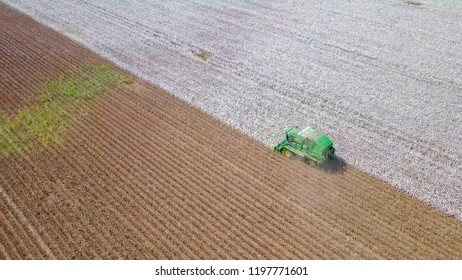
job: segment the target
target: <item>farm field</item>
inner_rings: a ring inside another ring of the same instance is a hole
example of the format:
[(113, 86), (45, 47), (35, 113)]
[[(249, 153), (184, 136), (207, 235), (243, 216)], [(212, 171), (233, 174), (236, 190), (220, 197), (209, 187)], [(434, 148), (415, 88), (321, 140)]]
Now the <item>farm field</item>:
[(282, 157), (260, 143), (161, 89), (124, 72), (94, 53), (15, 10), (0, 3), (0, 64), (2, 68), (0, 95), (1, 124), (0, 193), (0, 259), (73, 259), (123, 258), (138, 259), (297, 259), (406, 259), (462, 259), (462, 223), (420, 201), (397, 190), (386, 183), (351, 166), (334, 161), (324, 169), (312, 168), (300, 162)]
[(457, 218), (462, 220), (462, 146), (457, 144), (462, 142), (462, 64), (462, 8), (459, 1), (388, 1), (349, 1), (341, 0), (319, 1), (227, 1), (122, 1), (114, 0), (96, 1), (6, 0), (12, 5), (59, 32), (81, 43), (120, 66), (157, 85), (270, 147), (276, 144), (282, 132), (294, 125), (316, 125), (336, 141), (339, 155), (347, 162), (365, 172), (371, 174)]

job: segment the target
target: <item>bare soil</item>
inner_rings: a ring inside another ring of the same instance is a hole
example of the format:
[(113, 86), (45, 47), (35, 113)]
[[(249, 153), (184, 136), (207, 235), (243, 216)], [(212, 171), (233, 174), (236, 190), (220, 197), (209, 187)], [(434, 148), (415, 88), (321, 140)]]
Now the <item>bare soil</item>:
[[(0, 161), (0, 259), (297, 259), (462, 259), (462, 223), (399, 191), (383, 182), (337, 160), (324, 169), (314, 168), (301, 162), (278, 155), (262, 145), (157, 87), (132, 77), (132, 86), (114, 89), (111, 94), (82, 103), (86, 113), (73, 120), (70, 133), (64, 144)], [(3, 67), (0, 108), (10, 113), (36, 102), (36, 93), (45, 83), (91, 62), (110, 64), (86, 49), (4, 5), (0, 5), (0, 60)]]

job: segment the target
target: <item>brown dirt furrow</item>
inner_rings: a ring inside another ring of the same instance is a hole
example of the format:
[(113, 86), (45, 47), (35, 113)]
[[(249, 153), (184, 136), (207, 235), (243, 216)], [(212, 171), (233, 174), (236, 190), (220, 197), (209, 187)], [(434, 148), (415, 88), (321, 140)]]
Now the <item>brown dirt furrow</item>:
[[(81, 183), (81, 177), (85, 174), (92, 174), (96, 171), (87, 168), (87, 162), (70, 157), (63, 157), (59, 151), (52, 150), (45, 155), (51, 160), (44, 160), (43, 166), (47, 166), (48, 172), (43, 174), (53, 179), (52, 181), (62, 182), (62, 190), (61, 194), (65, 194), (79, 208), (75, 208), (77, 213), (70, 213), (77, 216), (79, 212), (85, 214), (75, 221), (76, 227), (83, 223), (85, 230), (81, 230), (81, 232), (89, 231), (90, 239), (88, 235), (82, 240), (88, 240), (99, 237), (99, 239), (89, 243), (88, 246), (92, 248), (93, 244), (105, 244), (98, 250), (101, 257), (108, 258), (119, 258), (123, 257), (113, 248), (117, 248), (122, 241), (115, 238), (113, 233), (116, 221), (110, 222), (114, 217), (113, 215), (109, 216), (103, 214), (111, 207), (114, 201), (106, 201), (106, 204), (98, 205), (93, 198), (100, 195), (98, 192), (90, 194), (86, 193), (77, 193), (77, 191), (92, 189), (103, 183), (96, 175)], [(69, 147), (78, 155), (79, 146), (76, 147)], [(123, 230), (123, 234), (127, 235), (134, 233), (129, 233)], [(98, 236), (95, 232), (100, 234), (105, 233), (102, 236)], [(123, 217), (123, 213), (118, 215)], [(92, 179), (96, 176), (96, 180)], [(73, 242), (71, 240), (66, 242)]]
[[(32, 40), (30, 41), (34, 42), (33, 38), (31, 38)], [(61, 69), (66, 69), (63, 67), (61, 67)], [(41, 47), (42, 47), (42, 45), (38, 45)], [(42, 63), (45, 61), (40, 61)], [(48, 48), (45, 48), (46, 51)], [(31, 42), (26, 42), (29, 43)], [(54, 66), (53, 64), (52, 66)], [(25, 68), (24, 66), (23, 68)]]
[[(126, 185), (131, 183), (130, 181), (125, 179), (121, 181), (118, 181), (111, 178), (117, 176), (114, 173), (110, 174), (100, 171), (97, 174), (102, 177), (102, 181), (97, 182), (101, 185), (95, 190), (91, 189), (91, 195), (96, 197), (98, 201), (101, 200), (105, 201), (109, 205), (114, 205), (114, 209), (108, 206), (107, 210), (111, 209), (116, 216), (122, 217), (125, 225), (129, 226), (130, 229), (135, 231), (134, 234), (140, 239), (145, 240), (146, 243), (156, 243), (152, 236), (160, 229), (163, 227), (161, 220), (153, 224), (146, 223), (144, 219), (140, 221), (134, 218), (134, 213), (130, 212), (137, 208), (134, 201), (127, 201), (131, 199), (123, 191), (119, 192), (120, 191), (118, 186), (121, 184)], [(175, 251), (175, 248), (169, 248), (165, 251)], [(84, 159), (87, 161), (90, 159), (87, 154)], [(166, 244), (170, 245), (169, 240), (165, 240)], [(100, 163), (102, 168), (108, 167)], [(95, 170), (87, 170), (87, 172), (95, 172)], [(127, 175), (124, 177), (128, 178), (131, 176)], [(124, 216), (130, 217), (130, 219), (125, 218)], [(113, 171), (110, 167), (108, 171)], [(79, 147), (84, 151), (86, 149)], [(164, 230), (169, 231), (166, 227)], [(129, 215), (125, 214), (129, 211)], [(137, 224), (137, 221), (142, 224)], [(110, 188), (106, 186), (111, 186)]]
[[(46, 60), (42, 59), (38, 62), (42, 63)], [(23, 69), (27, 69), (27, 67), (23, 66), (25, 67), (20, 68)], [(61, 67), (61, 69), (65, 69), (65, 67)], [(31, 38), (32, 40), (30, 41), (34, 41), (33, 38)], [(40, 54), (38, 57), (41, 58)], [(57, 75), (55, 74), (54, 76), (56, 77)], [(59, 226), (60, 222), (59, 224), (58, 222), (58, 228)], [(60, 71), (63, 72), (63, 70)], [(28, 41), (27, 43), (29, 43)], [(18, 64), (20, 64), (19, 62)], [(29, 72), (31, 72), (30, 70)], [(98, 244), (97, 242), (96, 244)]]
[(123, 130), (123, 129), (122, 128), (122, 130)]
[[(16, 13), (7, 9), (0, 20), (0, 22), (5, 25), (12, 24), (31, 27), (29, 29), (21, 28), (20, 32), (14, 28), (4, 28), (0, 29), (1, 43), (3, 47), (0, 50), (3, 65), (8, 65), (8, 71), (5, 71), (3, 79), (5, 89), (16, 89), (9, 92), (8, 96), (14, 98), (6, 99), (4, 94), (0, 97), (1, 102), (0, 106), (10, 112), (18, 108), (26, 106), (35, 101), (34, 97), (35, 93), (46, 81), (55, 79), (61, 75), (66, 73), (85, 63), (101, 61), (99, 57), (93, 55), (90, 51), (80, 47), (76, 44), (70, 41), (63, 45), (55, 43), (62, 39), (61, 35), (49, 29), (45, 29), (37, 24), (29, 17), (18, 17)], [(37, 34), (41, 34), (46, 40), (37, 39)], [(28, 83), (20, 82), (27, 79)], [(17, 77), (23, 77), (19, 80)]]
[[(53, 169), (58, 169), (62, 168), (70, 170), (74, 169), (73, 165), (66, 166), (62, 160), (60, 159), (59, 155), (46, 155), (50, 157), (50, 162), (44, 160), (45, 164), (49, 166), (53, 166)], [(91, 182), (89, 182), (83, 186), (78, 186), (75, 179), (71, 177), (70, 179), (67, 174), (62, 174), (61, 180), (68, 180), (71, 184), (73, 188), (69, 188), (69, 196), (75, 196), (72, 192), (74, 188), (82, 187), (83, 188), (92, 188), (94, 184)], [(88, 201), (87, 205), (84, 205), (88, 208), (83, 210), (82, 211), (85, 216), (86, 213), (95, 211), (92, 202), (94, 201)], [(91, 200), (93, 195), (84, 194), (78, 194), (86, 200)], [(73, 224), (72, 228), (79, 227), (79, 221), (75, 221), (77, 222)], [(109, 221), (101, 221), (102, 225), (110, 225)], [(94, 214), (90, 216), (93, 221), (99, 216)], [(113, 246), (114, 245), (120, 244), (120, 240), (114, 240)], [(86, 230), (81, 232), (90, 231), (91, 229), (90, 227), (86, 227)], [(105, 232), (99, 227), (99, 233), (102, 234)], [(96, 224), (97, 225), (101, 222), (97, 220), (92, 222)], [(67, 240), (66, 242), (75, 243), (71, 240)], [(104, 238), (107, 238), (106, 233)], [(91, 238), (87, 240), (91, 241)], [(53, 212), (49, 214), (52, 215)], [(111, 253), (113, 251), (108, 251)], [(56, 164), (53, 163), (56, 162)], [(95, 243), (98, 244), (98, 242)]]
[[(225, 158), (226, 157), (221, 157), (221, 159), (219, 159), (225, 163), (222, 165), (228, 165), (226, 166), (233, 165), (233, 163)], [(210, 153), (215, 153), (216, 150), (217, 152), (217, 149), (213, 149), (215, 150), (210, 151)], [(244, 173), (243, 174), (239, 174), (240, 176), (244, 176), (248, 175)], [(243, 163), (242, 166), (243, 166), (247, 163)], [(214, 145), (214, 147), (216, 147), (219, 145)], [(251, 172), (249, 175), (252, 176)], [(216, 162), (214, 162), (218, 164), (220, 163)], [(236, 167), (238, 166), (233, 166)], [(215, 144), (214, 142), (213, 144)], [(205, 158), (204, 160), (206, 160)]]
[[(192, 169), (192, 171), (194, 171), (202, 174), (206, 176), (203, 177), (209, 179), (209, 181), (202, 182), (198, 182), (198, 184), (206, 186), (206, 185), (210, 185), (219, 184), (219, 182), (215, 180), (214, 182), (209, 175), (213, 177), (213, 174), (208, 174), (207, 169), (197, 170)], [(188, 158), (187, 157), (186, 153), (182, 150), (175, 147), (173, 147), (169, 149), (174, 151), (178, 149), (177, 153), (185, 155), (183, 157), (184, 162), (180, 163), (180, 164), (176, 162), (168, 165), (172, 166), (177, 166), (180, 168), (184, 168), (182, 165), (186, 164), (186, 168), (188, 162), (192, 162), (192, 159)], [(153, 141), (159, 144), (165, 145), (169, 143), (164, 143), (158, 142), (162, 140), (163, 139), (154, 139)], [(230, 186), (223, 185), (223, 190), (227, 191), (225, 190)], [(119, 130), (121, 131), (127, 130), (131, 129), (127, 127)], [(215, 195), (213, 194), (215, 193), (211, 192), (206, 195), (211, 196)], [(140, 147), (144, 150), (148, 150), (149, 147)], [(192, 182), (194, 182), (194, 178), (185, 178), (188, 180), (192, 180)], [(128, 132), (129, 135), (132, 135), (137, 132)], [(223, 171), (222, 170), (218, 170), (215, 172), (219, 173)], [(176, 138), (176, 135), (171, 135), (172, 138)], [(196, 161), (202, 159), (198, 158), (197, 157)], [(143, 164), (149, 164), (151, 163), (147, 162)], [(227, 203), (225, 199), (223, 203)], [(160, 153), (164, 152), (161, 149)], [(206, 165), (209, 163), (203, 163)], [(236, 204), (240, 206), (240, 203)], [(271, 212), (267, 213), (271, 214)], [(109, 110), (106, 111), (110, 112)], [(168, 157), (168, 154), (164, 154), (167, 155)], [(122, 110), (125, 111), (125, 109)], [(111, 113), (108, 114), (111, 115)], [(138, 123), (138, 121), (135, 122)], [(194, 147), (193, 145), (192, 148)]]
[[(2, 94), (0, 94), (0, 110), (10, 113), (14, 112), (15, 109), (23, 107), (28, 104), (27, 98), (28, 100), (28, 91), (27, 87), (23, 86), (17, 79), (11, 78), (17, 76), (22, 76), (22, 73), (17, 73), (6, 74), (6, 70), (0, 77), (1, 85), (0, 89)], [(10, 57), (12, 54), (6, 52), (7, 47), (0, 47), (0, 57)], [(2, 70), (6, 68), (7, 63), (2, 63)], [(21, 92), (25, 94), (13, 94), (13, 92)], [(1, 37), (4, 34), (0, 34)]]
[[(117, 164), (115, 169), (113, 165), (107, 165), (107, 162), (103, 161), (97, 162), (105, 168), (110, 172), (107, 177), (109, 181), (108, 181), (104, 184), (109, 185), (114, 184), (118, 185), (122, 183), (123, 184), (134, 184), (133, 180), (134, 180), (133, 174), (130, 169), (126, 170), (121, 170)], [(125, 197), (123, 198), (129, 197), (131, 196), (127, 196), (127, 191), (132, 191), (130, 190), (124, 189), (120, 189), (118, 195), (120, 197)], [(95, 144), (92, 142), (90, 143), (86, 143), (86, 146)], [(126, 175), (118, 176), (121, 172)], [(138, 206), (137, 205), (130, 205), (132, 208)], [(96, 159), (102, 155), (97, 155)], [(97, 134), (93, 135), (97, 137)], [(116, 142), (115, 142), (115, 144), (120, 144)], [(117, 178), (111, 178), (113, 177), (119, 177)], [(141, 209), (143, 210), (141, 211), (147, 211), (145, 210)], [(133, 191), (136, 191), (137, 187), (136, 189)]]
[[(125, 171), (119, 172), (114, 172), (119, 174), (119, 173), (123, 174), (123, 172), (131, 174), (137, 174), (137, 171), (132, 169), (131, 170), (129, 166)], [(141, 177), (137, 176), (136, 177), (131, 177), (130, 180), (132, 180), (137, 179)], [(149, 193), (144, 193), (139, 196), (140, 197), (142, 197), (146, 195), (149, 195)], [(125, 155), (123, 156), (125, 160), (130, 160), (129, 162), (131, 162), (131, 158), (126, 158)], [(126, 167), (122, 161), (121, 165), (122, 167)], [(114, 143), (120, 144), (116, 141), (111, 141)], [(143, 184), (143, 182), (140, 186), (141, 189)], [(104, 136), (102, 137), (106, 138), (108, 137)], [(95, 143), (91, 143), (92, 146)], [(101, 148), (102, 151), (105, 148)], [(176, 213), (172, 213), (173, 216)], [(127, 145), (125, 144), (121, 143), (124, 145)], [(155, 197), (152, 198), (155, 199)], [(103, 162), (102, 164), (104, 164)]]
[[(17, 41), (23, 49), (25, 44), (31, 51), (26, 52), (16, 52), (14, 57), (4, 58), (8, 62), (12, 62), (10, 67), (15, 67), (14, 63), (19, 59), (24, 59), (30, 64), (36, 64), (38, 59), (45, 68), (67, 65), (64, 69), (71, 69), (80, 63), (95, 61), (102, 61), (102, 59), (86, 48), (83, 48), (78, 44), (69, 40), (64, 44), (56, 43), (62, 40), (63, 36), (58, 33), (41, 25), (37, 25), (35, 21), (29, 17), (20, 16), (16, 11), (9, 10), (3, 14), (1, 20), (6, 26), (13, 25), (17, 25), (17, 28), (4, 29), (0, 30), (1, 34), (9, 35), (10, 40)], [(41, 77), (40, 73), (27, 73), (33, 77)], [(77, 63), (68, 64), (70, 58), (80, 58), (73, 61)], [(48, 57), (56, 59), (53, 61), (47, 60)], [(40, 33), (44, 39), (36, 37)], [(48, 55), (44, 58), (42, 54)], [(23, 28), (26, 25), (28, 29)], [(6, 39), (3, 43), (7, 43)], [(36, 81), (34, 78), (32, 81)]]
[[(0, 214), (0, 219), (2, 219), (2, 225), (0, 228), (0, 245), (2, 246), (1, 250), (6, 259), (30, 259), (34, 254), (36, 258), (40, 255), (40, 251), (36, 251), (32, 254), (27, 254), (27, 253), (36, 249), (35, 245), (24, 232), (22, 227), (18, 225), (16, 218), (9, 213), (8, 214), (6, 209), (2, 207)], [(23, 244), (26, 242), (30, 242), (27, 246)], [(2, 203), (7, 203), (2, 199)]]
[[(2, 199), (0, 207), (0, 258), (8, 259), (43, 258), (116, 259), (122, 258), (147, 259), (261, 259), (296, 258), (327, 259), (407, 258), (424, 259), (462, 258), (462, 223), (402, 193), (384, 183), (349, 166), (333, 172), (312, 168), (298, 161), (281, 157), (262, 145), (156, 87), (129, 75), (134, 83), (128, 87), (114, 89), (108, 94), (77, 104), (75, 117), (70, 122), (71, 129), (64, 144), (46, 148), (39, 145), (26, 155), (0, 160), (0, 185), (25, 218), (20, 218)], [(37, 103), (36, 93), (49, 81), (53, 81), (85, 65), (98, 62), (115, 67), (86, 49), (0, 3), (3, 12), (0, 22), (0, 65), (12, 65), (3, 69), (0, 97), (0, 109), (14, 115), (18, 109)], [(43, 251), (43, 246), (49, 247), (50, 253)], [(45, 244), (40, 247), (37, 237)]]
[[(51, 163), (45, 160), (43, 165), (46, 166), (51, 167), (49, 166), (54, 166), (54, 164), (52, 161)], [(75, 167), (73, 163), (71, 162), (67, 167), (67, 169), (72, 171)], [(27, 164), (25, 167), (21, 167), (20, 169), (25, 170), (30, 170), (35, 168), (32, 166), (27, 167)], [(57, 171), (54, 175), (56, 176), (60, 170), (59, 166), (56, 167)], [(55, 160), (59, 159), (60, 155), (56, 155), (54, 158), (54, 160)], [(93, 172), (90, 170), (86, 170), (88, 171), (81, 173), (84, 174)], [(29, 197), (35, 197), (40, 194), (35, 193), (37, 194), (30, 195)], [(39, 205), (43, 206), (41, 201)], [(67, 242), (72, 242), (72, 240), (68, 240)], [(83, 166), (85, 166), (85, 163), (82, 163)], [(42, 189), (38, 189), (39, 193), (41, 190)], [(42, 174), (45, 176), (48, 174)], [(99, 182), (94, 183), (97, 184), (101, 182)], [(80, 256), (81, 259), (84, 256)], [(77, 226), (78, 226), (78, 224), (74, 225)], [(66, 178), (62, 179), (65, 180)], [(62, 164), (62, 162), (59, 163)], [(107, 225), (107, 220), (106, 223)], [(119, 243), (114, 243), (117, 244)]]
[[(8, 193), (13, 195), (18, 203), (18, 207), (22, 208), (25, 216), (34, 227), (38, 229), (39, 235), (43, 237), (45, 243), (49, 243), (50, 248), (55, 255), (60, 256), (72, 256), (72, 251), (63, 237), (66, 237), (75, 232), (75, 228), (65, 227), (66, 223), (63, 223), (64, 219), (60, 221), (60, 213), (56, 211), (56, 205), (51, 205), (48, 202), (48, 193), (43, 189), (47, 183), (42, 181), (42, 184), (36, 184), (37, 177), (29, 176), (29, 172), (35, 175), (33, 171), (35, 167), (33, 164), (22, 164), (15, 162), (12, 167), (17, 170), (22, 170), (15, 173), (18, 178), (18, 185), (21, 185), (20, 190), (13, 187), (7, 188)], [(53, 238), (50, 236), (57, 236), (57, 238)]]
[[(2, 207), (2, 213), (6, 217), (4, 227), (5, 230), (9, 230), (12, 225), (11, 231), (7, 232), (7, 238), (13, 240), (15, 248), (17, 247), (22, 258), (30, 259), (35, 258), (54, 258), (55, 254), (49, 252), (48, 246), (43, 244), (42, 238), (44, 235), (34, 227), (30, 225), (32, 219), (30, 219), (24, 216), (24, 209), (22, 209), (14, 202), (14, 198), (10, 197), (11, 193), (7, 194), (3, 193), (5, 191), (1, 189), (2, 193), (2, 199), (5, 203), (5, 208)], [(4, 181), (2, 176), (2, 182)]]
[[(98, 184), (102, 182), (98, 181), (88, 180), (83, 184), (80, 184), (73, 179), (71, 179), (72, 183), (72, 188), (67, 189), (71, 196), (84, 198), (85, 202), (83, 211), (90, 213), (88, 218), (95, 227), (99, 234), (104, 234), (105, 241), (111, 245), (104, 248), (109, 251), (105, 253), (107, 258), (118, 258), (119, 254), (117, 250), (115, 250), (122, 241), (114, 237), (115, 228), (119, 228), (113, 224), (119, 222), (116, 218), (121, 216), (121, 213), (108, 213), (112, 208), (111, 204), (118, 203), (115, 201), (102, 201), (97, 198), (100, 194), (93, 192), (88, 192), (85, 190), (91, 190)], [(59, 155), (54, 154), (49, 156), (61, 166), (54, 166), (53, 168), (67, 168), (80, 171), (74, 167), (73, 163), (67, 162), (59, 158)], [(86, 247), (79, 246), (79, 253), (84, 255)], [(81, 174), (70, 175), (70, 177), (79, 177), (87, 173), (79, 173)], [(132, 253), (125, 252), (125, 257), (130, 257)], [(77, 220), (75, 226), (77, 227), (82, 221)], [(88, 246), (92, 245), (91, 239), (87, 239), (86, 242), (91, 242)], [(139, 232), (130, 232), (138, 236), (139, 236)], [(92, 173), (92, 170), (85, 170), (88, 172)], [(126, 232), (121, 232), (124, 234), (131, 234)], [(113, 255), (115, 257), (109, 257), (109, 255)], [(112, 217), (112, 221), (108, 219)], [(104, 228), (100, 227), (104, 225)], [(84, 229), (87, 231), (90, 229)], [(71, 239), (70, 242), (74, 242)]]
[[(176, 137), (174, 135), (171, 136)], [(144, 147), (145, 149), (147, 148), (145, 147)], [(133, 97), (133, 96), (132, 95), (132, 97)], [(124, 104), (125, 104), (125, 103), (124, 102)], [(125, 109), (124, 110), (125, 112)], [(138, 121), (137, 122), (138, 124)], [(213, 154), (213, 151), (212, 152)], [(226, 165), (226, 164), (225, 163), (225, 165)]]
[(3, 247), (2, 250), (0, 252), (0, 259), (3, 260), (12, 260), (12, 259), (5, 249)]
[[(75, 148), (77, 153), (76, 154), (81, 152), (77, 150), (82, 150), (82, 152), (86, 152), (86, 147), (81, 147), (79, 146), (71, 148), (73, 149)], [(79, 170), (79, 172), (83, 174), (95, 172), (97, 170), (90, 170), (86, 169), (88, 170)], [(98, 181), (100, 182), (95, 182), (94, 186), (95, 185), (98, 186), (100, 185), (104, 187), (107, 183), (108, 182), (104, 182)], [(111, 189), (103, 189), (105, 190), (101, 190), (101, 193), (106, 194), (108, 194), (106, 193), (113, 194), (112, 193)], [(98, 173), (98, 177), (105, 177), (112, 176), (115, 174), (104, 174)], [(78, 159), (72, 157), (69, 159), (71, 163), (72, 161), (72, 165), (75, 165), (75, 162), (78, 162)], [(110, 181), (109, 183), (114, 185), (115, 186), (116, 186), (121, 183), (119, 182)], [(81, 156), (85, 161), (89, 160), (87, 155), (78, 155)], [(81, 166), (85, 167), (89, 164), (87, 162), (83, 162)], [(113, 196), (111, 197), (115, 200), (118, 196)], [(126, 209), (121, 209), (120, 213), (124, 213), (122, 212)], [(99, 195), (97, 192), (92, 194), (93, 195)], [(128, 184), (130, 182), (125, 182), (122, 183)], [(116, 203), (117, 206), (118, 204), (119, 203), (123, 203), (123, 201), (121, 202)], [(111, 205), (111, 202), (107, 204)], [(130, 209), (130, 206), (126, 208)], [(137, 233), (138, 236), (141, 233)], [(91, 155), (91, 150), (90, 153)], [(111, 168), (113, 167), (108, 167)]]
[[(5, 74), (6, 80), (6, 86), (8, 89), (10, 83), (16, 83), (16, 85), (21, 87), (20, 89), (29, 96), (18, 95), (19, 98), (34, 96), (39, 75), (41, 76), (41, 71), (31, 71), (28, 66), (36, 64), (42, 64), (46, 70), (56, 69), (59, 64), (57, 63), (48, 67), (46, 57), (53, 58), (53, 51), (42, 45), (34, 46), (38, 44), (33, 42), (33, 37), (27, 36), (25, 32), (15, 33), (14, 29), (7, 30), (3, 29), (0, 32), (4, 47), (1, 51), (2, 56), (4, 56), (4, 64), (9, 66), (8, 70)], [(31, 83), (19, 83), (17, 76), (27, 78)], [(20, 45), (21, 50), (15, 47)], [(41, 56), (42, 52), (45, 56)]]

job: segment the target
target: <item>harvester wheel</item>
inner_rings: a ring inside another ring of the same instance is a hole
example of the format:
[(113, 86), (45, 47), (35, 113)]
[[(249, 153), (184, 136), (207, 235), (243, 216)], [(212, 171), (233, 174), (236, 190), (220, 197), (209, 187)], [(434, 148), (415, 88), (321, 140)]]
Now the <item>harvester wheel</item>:
[(285, 156), (287, 157), (291, 157), (291, 153), (292, 154), (289, 150), (285, 150), (284, 153)]
[(313, 167), (316, 166), (316, 162), (313, 160), (307, 157), (306, 158), (305, 157), (306, 161), (308, 164), (309, 165)]

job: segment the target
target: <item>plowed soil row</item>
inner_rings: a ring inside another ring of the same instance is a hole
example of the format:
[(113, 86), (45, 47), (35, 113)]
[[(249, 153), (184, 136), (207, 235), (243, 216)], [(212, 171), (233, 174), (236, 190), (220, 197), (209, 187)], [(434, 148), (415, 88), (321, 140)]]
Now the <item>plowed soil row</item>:
[[(0, 259), (52, 258), (115, 259), (121, 258), (204, 259), (383, 258), (462, 258), (462, 224), (419, 201), (409, 197), (386, 184), (349, 166), (335, 166), (330, 170), (312, 168), (300, 162), (279, 156), (260, 144), (154, 86), (130, 76), (134, 83), (128, 87), (118, 87), (109, 94), (81, 104), (83, 114), (72, 120), (70, 132), (64, 144), (51, 146), (0, 161)], [(36, 94), (47, 81), (52, 81), (84, 65), (97, 62), (113, 66), (91, 52), (2, 4), (0, 57), (3, 67), (0, 109), (9, 114), (37, 102)]]

